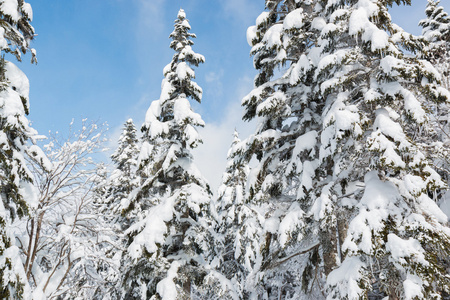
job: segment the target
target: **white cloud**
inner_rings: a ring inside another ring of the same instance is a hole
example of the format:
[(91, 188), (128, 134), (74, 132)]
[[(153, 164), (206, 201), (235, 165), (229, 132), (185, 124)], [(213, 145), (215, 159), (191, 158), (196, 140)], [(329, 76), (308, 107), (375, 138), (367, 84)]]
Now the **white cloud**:
[(205, 79), (205, 81), (209, 83), (212, 82), (216, 82), (221, 80), (223, 76), (223, 69), (222, 69), (217, 72), (213, 71), (212, 71), (206, 74)]
[(240, 80), (240, 85), (236, 92), (235, 100), (229, 102), (231, 103), (224, 111), (224, 117), (219, 121), (206, 124), (205, 128), (201, 128), (199, 131), (203, 139), (203, 144), (193, 151), (194, 159), (195, 163), (202, 173), (204, 177), (208, 180), (214, 193), (221, 183), (222, 175), (225, 170), (227, 158), (227, 153), (233, 139), (233, 134), (235, 129), (239, 132), (240, 138), (244, 139), (255, 131), (255, 124), (242, 121), (243, 109), (240, 104), (241, 100), (250, 90), (252, 86), (252, 81), (248, 76)]
[(224, 69), (219, 69), (221, 70), (208, 72), (205, 77), (205, 80), (208, 84), (208, 88), (207, 92), (210, 96), (212, 94), (216, 97), (221, 97), (223, 94), (223, 81)]

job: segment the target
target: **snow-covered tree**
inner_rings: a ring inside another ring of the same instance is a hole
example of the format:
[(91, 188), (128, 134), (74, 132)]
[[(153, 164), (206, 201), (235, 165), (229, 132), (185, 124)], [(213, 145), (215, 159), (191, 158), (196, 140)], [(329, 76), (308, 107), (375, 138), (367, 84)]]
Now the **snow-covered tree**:
[[(301, 239), (305, 233), (300, 231), (305, 223), (306, 208), (298, 200), (311, 186), (312, 181), (307, 179), (312, 175), (317, 153), (315, 146), (315, 140), (321, 125), (320, 115), (317, 111), (317, 104), (311, 101), (313, 90), (313, 73), (307, 53), (314, 45), (318, 35), (318, 30), (311, 27), (316, 15), (314, 11), (316, 1), (266, 1), (266, 10), (256, 19), (256, 25), (249, 28), (247, 34), (249, 43), (253, 46), (251, 52), (254, 57), (254, 65), (259, 72), (255, 80), (255, 89), (242, 101), (245, 108), (244, 119), (250, 120), (258, 117), (259, 126), (256, 133), (246, 139), (247, 148), (243, 152), (243, 159), (249, 161), (255, 156), (259, 163), (252, 168), (248, 180), (248, 202), (253, 205), (253, 215), (243, 224), (240, 239), (249, 246), (242, 249), (247, 252), (245, 266), (250, 273), (245, 284), (247, 291), (255, 297), (271, 297), (282, 298), (287, 296), (300, 297), (302, 281), (306, 268), (302, 262), (302, 257), (296, 254), (309, 249), (312, 257), (317, 256), (317, 244), (316, 240)], [(291, 258), (283, 262), (287, 257)]]
[(450, 75), (449, 71), (450, 63), (450, 48), (449, 44), (450, 40), (450, 18), (443, 8), (440, 4), (440, 0), (428, 0), (425, 12), (427, 18), (420, 21), (418, 25), (423, 28), (422, 33), (424, 37), (429, 43), (424, 49), (425, 56), (434, 66), (438, 70), (442, 77), (442, 84), (446, 89), (450, 88)]
[(139, 158), (139, 175), (142, 180), (140, 187), (133, 192), (128, 201), (123, 201), (122, 205), (126, 214), (133, 224), (126, 230), (127, 240), (127, 249), (122, 264), (124, 299), (181, 299), (196, 293), (196, 289), (205, 276), (204, 261), (211, 242), (208, 231), (210, 192), (209, 187), (193, 163), (191, 150), (200, 144), (201, 140), (195, 127), (205, 125), (200, 115), (192, 110), (188, 98), (201, 102), (202, 89), (193, 81), (195, 74), (192, 68), (204, 62), (204, 57), (192, 50), (194, 34), (189, 32), (191, 28), (184, 11), (180, 10), (170, 37), (172, 41), (170, 46), (175, 52), (172, 61), (164, 69), (164, 77), (160, 99), (153, 102), (148, 110), (142, 130), (144, 135)]
[(118, 140), (118, 147), (110, 157), (115, 167), (109, 176), (100, 177), (98, 186), (96, 190), (96, 209), (101, 212), (102, 224), (105, 224), (108, 229), (109, 235), (107, 241), (99, 246), (111, 262), (116, 264), (104, 263), (99, 266), (99, 272), (103, 279), (103, 286), (96, 291), (95, 297), (99, 299), (119, 299), (121, 293), (119, 268), (120, 270), (120, 260), (125, 244), (123, 232), (129, 226), (129, 222), (122, 213), (121, 201), (126, 201), (132, 191), (138, 187), (139, 183), (139, 178), (137, 178), (137, 161), (139, 153), (139, 142), (135, 132), (137, 131), (132, 119), (128, 119), (125, 123), (121, 134)]
[(248, 162), (241, 159), (241, 148), (243, 145), (236, 131), (234, 131), (234, 138), (227, 155), (228, 160), (225, 172), (222, 179), (222, 183), (218, 190), (218, 199), (214, 202), (212, 210), (216, 219), (215, 226), (216, 235), (214, 241), (213, 253), (214, 257), (212, 264), (216, 269), (218, 273), (226, 278), (226, 281), (215, 273), (210, 274), (208, 281), (210, 287), (208, 291), (217, 297), (228, 295), (233, 299), (241, 299), (243, 296), (243, 287), (240, 283), (245, 282), (245, 278), (248, 273), (242, 258), (245, 254), (247, 245), (240, 245), (241, 240), (239, 236), (241, 229), (241, 224), (246, 221), (250, 208), (246, 207), (245, 199), (245, 187), (249, 170)]
[(255, 257), (247, 284), (254, 296), (281, 299), (415, 299), (431, 299), (448, 289), (449, 280), (441, 260), (448, 255), (450, 231), (445, 225), (447, 218), (438, 208), (433, 197), (434, 191), (447, 188), (435, 169), (429, 154), (433, 149), (429, 133), (434, 130), (425, 106), (428, 101), (445, 102), (450, 93), (436, 84), (438, 76), (431, 64), (403, 51), (416, 52), (423, 46), (421, 42), (391, 22), (387, 7), (409, 1), (373, 0), (322, 0), (310, 1), (266, 0), (266, 11), (259, 16), (256, 25), (248, 30), (255, 67), (260, 71), (255, 81), (256, 88), (243, 100), (246, 120), (259, 117), (260, 125), (256, 133), (247, 139), (246, 156), (255, 156), (259, 162), (249, 175), (249, 201), (257, 204), (261, 234), (255, 236), (261, 246)]
[(30, 210), (28, 218), (18, 221), (14, 225), (21, 230), (17, 237), (22, 255), (26, 276), (34, 290), (33, 294), (36, 299), (50, 298), (67, 299), (74, 299), (78, 297), (85, 299), (91, 299), (96, 289), (104, 285), (98, 273), (98, 266), (104, 263), (111, 263), (102, 251), (101, 243), (108, 239), (107, 227), (100, 223), (101, 219), (94, 205), (94, 191), (99, 188), (97, 163), (93, 159), (94, 155), (102, 150), (104, 139), (104, 131), (95, 124), (88, 124), (84, 120), (81, 131), (75, 132), (71, 131), (70, 136), (65, 139), (59, 135), (51, 135), (50, 140), (44, 147), (46, 156), (50, 160), (43, 163), (31, 162), (33, 181), (37, 191), (37, 205)]
[(131, 192), (138, 186), (137, 169), (137, 162), (139, 154), (139, 144), (136, 132), (137, 131), (132, 119), (129, 119), (124, 125), (123, 131), (118, 141), (118, 147), (115, 152), (111, 155), (112, 162), (114, 163), (115, 167), (108, 181), (108, 189), (105, 196), (105, 213), (113, 218), (110, 222), (115, 223), (118, 227), (118, 231), (128, 227), (124, 220), (119, 220), (122, 214), (121, 202), (125, 199), (127, 199)]
[[(420, 21), (419, 24), (423, 29), (422, 33), (424, 38), (429, 44), (422, 49), (422, 57), (430, 61), (439, 73), (441, 77), (441, 85), (448, 89), (450, 86), (450, 78), (448, 70), (450, 66), (450, 18), (442, 6), (439, 5), (440, 1), (433, 0), (429, 0), (425, 12), (427, 18)], [(435, 165), (439, 168), (441, 176), (445, 177), (448, 183), (450, 180), (450, 161), (448, 160), (450, 136), (449, 108), (448, 103), (444, 102), (438, 103), (429, 100), (427, 107), (430, 114), (430, 120), (435, 129), (435, 138), (437, 142), (433, 147), (442, 151), (434, 151), (439, 154), (434, 156)]]
[(25, 75), (11, 62), (5, 60), (5, 53), (13, 55), (17, 60), (21, 62), (21, 55), (30, 52), (32, 56), (32, 62), (36, 62), (34, 49), (30, 49), (30, 43), (34, 36), (34, 30), (30, 23), (32, 19), (32, 10), (30, 4), (23, 1), (5, 0), (0, 3), (0, 49), (1, 53), (0, 64), (0, 190), (1, 197), (0, 206), (0, 299), (18, 299), (30, 297), (30, 291), (19, 255), (19, 251), (15, 243), (15, 237), (11, 229), (11, 224), (16, 218), (20, 218), (28, 214), (28, 209), (35, 203), (30, 203), (33, 198), (30, 186), (32, 177), (25, 163), (25, 158), (28, 154), (37, 156), (43, 152), (36, 146), (29, 146), (28, 141), (37, 134), (30, 126), (26, 116), (29, 112), (29, 82)]

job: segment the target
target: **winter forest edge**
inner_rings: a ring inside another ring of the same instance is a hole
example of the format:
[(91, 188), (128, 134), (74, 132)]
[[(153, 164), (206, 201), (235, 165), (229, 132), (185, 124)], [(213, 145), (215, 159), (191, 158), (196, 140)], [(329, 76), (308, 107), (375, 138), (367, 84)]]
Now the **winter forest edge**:
[(236, 129), (230, 144), (221, 186), (214, 192), (195, 164), (192, 152), (203, 143), (198, 130), (206, 124), (190, 105), (202, 102), (203, 89), (195, 82), (195, 70), (207, 62), (204, 56), (194, 51), (195, 36), (184, 9), (178, 10), (169, 46), (173, 57), (164, 69), (160, 98), (151, 103), (139, 129), (131, 119), (125, 123), (116, 148), (107, 163), (98, 159), (104, 151), (107, 134), (105, 126), (83, 120), (80, 130), (73, 129), (66, 138), (57, 133), (46, 136), (39, 135), (29, 123), (29, 80), (13, 61), (21, 61), (24, 54), (31, 55), (31, 63), (37, 63), (37, 55), (31, 44), (36, 35), (31, 23), (33, 16), (31, 5), (21, 0), (0, 0), (0, 44), (2, 51), (0, 63), (0, 299), (147, 299), (158, 300), (193, 299), (350, 299), (385, 300), (408, 299), (450, 299), (450, 232), (447, 203), (450, 180), (450, 74), (450, 18), (438, 0), (429, 0), (421, 22), (422, 36), (413, 36), (392, 22), (388, 9), (396, 5), (411, 5), (410, 0), (265, 0), (265, 9), (246, 33), (257, 75), (252, 91), (242, 99), (242, 119), (257, 123), (255, 132), (243, 138)]

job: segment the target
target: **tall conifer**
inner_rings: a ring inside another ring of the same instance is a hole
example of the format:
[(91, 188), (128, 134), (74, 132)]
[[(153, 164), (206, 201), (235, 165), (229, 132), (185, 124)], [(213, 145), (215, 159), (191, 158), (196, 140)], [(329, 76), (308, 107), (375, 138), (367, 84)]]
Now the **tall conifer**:
[(249, 272), (244, 265), (244, 258), (248, 248), (247, 242), (241, 245), (242, 240), (240, 237), (242, 224), (247, 222), (248, 215), (253, 215), (251, 211), (246, 205), (245, 189), (247, 178), (249, 171), (248, 163), (241, 159), (241, 152), (244, 145), (239, 138), (238, 134), (235, 130), (234, 138), (227, 155), (228, 160), (225, 172), (222, 179), (222, 183), (218, 191), (218, 198), (214, 205), (213, 210), (216, 215), (215, 231), (217, 232), (213, 249), (214, 255), (214, 259), (212, 265), (216, 267), (219, 273), (229, 280), (227, 285), (222, 284), (221, 288), (211, 289), (216, 296), (229, 294), (233, 296), (232, 300), (245, 295), (244, 290), (243, 283)]
[(43, 152), (35, 146), (29, 146), (28, 142), (36, 133), (30, 126), (26, 116), (29, 112), (29, 82), (25, 75), (11, 62), (5, 60), (5, 53), (13, 55), (17, 60), (21, 62), (21, 55), (30, 52), (32, 56), (32, 62), (36, 62), (34, 49), (30, 49), (30, 43), (34, 36), (34, 30), (30, 23), (32, 19), (32, 10), (30, 5), (22, 0), (16, 1), (6, 0), (0, 3), (0, 47), (2, 55), (0, 59), (0, 195), (0, 233), (1, 237), (0, 248), (0, 298), (17, 299), (29, 296), (29, 289), (26, 276), (19, 254), (19, 250), (15, 245), (15, 238), (11, 230), (11, 224), (15, 218), (20, 218), (28, 214), (30, 205), (23, 189), (24, 185), (31, 184), (32, 176), (26, 165), (25, 158), (27, 153), (37, 158)]
[(121, 203), (127, 199), (133, 190), (137, 188), (139, 184), (139, 178), (137, 178), (137, 163), (139, 152), (139, 142), (135, 131), (137, 131), (132, 119), (128, 119), (125, 123), (121, 134), (118, 141), (118, 147), (111, 156), (112, 161), (116, 167), (108, 179), (108, 189), (105, 193), (105, 208), (115, 220), (110, 220), (111, 222), (116, 223), (117, 229), (123, 229), (127, 227), (126, 221), (120, 217), (122, 213)]
[(421, 42), (392, 23), (387, 8), (395, 3), (408, 5), (409, 1), (377, 0), (319, 0), (313, 1), (267, 0), (265, 12), (258, 17), (256, 26), (248, 31), (258, 75), (255, 81), (256, 88), (244, 100), (245, 118), (252, 119), (259, 115), (261, 121), (257, 133), (247, 139), (247, 156), (255, 156), (260, 163), (249, 173), (249, 198), (259, 206), (262, 235), (256, 237), (261, 245), (249, 282), (255, 296), (283, 299), (415, 299), (428, 299), (439, 296), (450, 284), (441, 260), (448, 255), (450, 231), (445, 225), (447, 218), (439, 209), (431, 196), (435, 190), (445, 189), (446, 185), (435, 170), (429, 154), (432, 149), (428, 133), (434, 130), (425, 106), (427, 101), (445, 102), (449, 92), (437, 85), (436, 73), (430, 63), (403, 52), (416, 52), (423, 46)]
[(134, 222), (126, 231), (128, 242), (125, 260), (124, 280), (125, 298), (180, 299), (196, 293), (196, 289), (205, 276), (204, 263), (209, 248), (210, 238), (207, 229), (209, 225), (209, 205), (211, 193), (209, 187), (193, 163), (191, 149), (195, 148), (202, 142), (195, 127), (204, 126), (201, 116), (193, 111), (188, 98), (201, 102), (202, 90), (193, 80), (195, 76), (193, 68), (204, 62), (204, 57), (192, 50), (194, 34), (189, 32), (191, 28), (184, 11), (180, 10), (175, 21), (174, 30), (170, 36), (172, 40), (170, 46), (175, 52), (172, 61), (164, 69), (164, 77), (160, 99), (153, 102), (148, 110), (142, 130), (144, 135), (139, 160), (139, 173), (142, 179), (141, 186), (132, 193), (128, 203), (124, 204), (126, 214), (134, 217)]

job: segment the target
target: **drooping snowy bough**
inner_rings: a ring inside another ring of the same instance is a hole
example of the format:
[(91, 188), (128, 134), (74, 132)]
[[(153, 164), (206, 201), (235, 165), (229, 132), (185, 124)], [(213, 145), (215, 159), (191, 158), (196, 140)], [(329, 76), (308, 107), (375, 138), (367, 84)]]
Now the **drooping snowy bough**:
[(388, 6), (410, 1), (376, 0), (314, 0), (308, 1), (266, 0), (266, 9), (248, 31), (255, 66), (259, 73), (255, 80), (255, 88), (243, 101), (246, 119), (258, 118), (260, 124), (257, 132), (246, 140), (247, 145), (242, 158), (248, 161), (255, 156), (259, 163), (251, 170), (248, 182), (248, 202), (258, 211), (260, 227), (253, 238), (259, 241), (260, 247), (249, 262), (246, 291), (252, 298), (265, 297), (281, 299), (428, 299), (443, 297), (449, 288), (449, 278), (443, 262), (449, 256), (450, 234), (446, 217), (436, 204), (447, 186), (433, 165), (433, 158), (439, 149), (432, 146), (437, 136), (427, 108), (428, 103), (448, 105), (449, 91), (439, 86), (439, 75), (431, 63), (414, 55), (423, 45), (421, 41), (391, 22)]
[(184, 11), (180, 10), (170, 37), (172, 41), (170, 46), (175, 52), (172, 61), (164, 69), (164, 77), (160, 99), (153, 102), (148, 110), (142, 130), (144, 135), (138, 163), (141, 184), (122, 205), (123, 209), (131, 224), (126, 231), (127, 239), (127, 251), (123, 259), (123, 296), (127, 299), (181, 299), (195, 293), (206, 274), (203, 266), (211, 241), (211, 236), (208, 231), (210, 219), (209, 208), (211, 192), (208, 185), (194, 164), (190, 150), (196, 147), (202, 142), (195, 127), (205, 126), (201, 116), (193, 111), (188, 98), (201, 102), (202, 90), (193, 80), (195, 76), (193, 68), (204, 62), (204, 57), (192, 50), (194, 34), (189, 32), (191, 28)]

